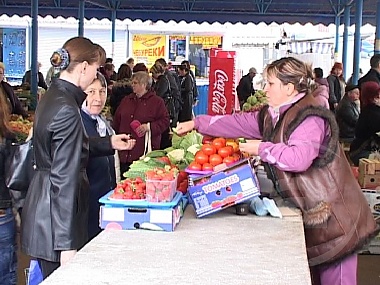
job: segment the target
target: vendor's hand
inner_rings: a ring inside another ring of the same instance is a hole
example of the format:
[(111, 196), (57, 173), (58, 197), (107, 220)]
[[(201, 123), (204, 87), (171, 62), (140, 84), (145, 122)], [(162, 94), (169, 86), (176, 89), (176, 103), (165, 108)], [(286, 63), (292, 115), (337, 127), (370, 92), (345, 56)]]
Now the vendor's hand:
[(262, 141), (260, 140), (247, 140), (247, 142), (245, 143), (239, 143), (239, 148), (241, 152), (243, 152), (247, 153), (252, 156), (257, 156), (258, 154), (258, 152), (259, 146)]
[(118, 150), (128, 150), (132, 149), (135, 145), (136, 144), (136, 140), (130, 138), (130, 135), (124, 134), (120, 134), (116, 135), (112, 135), (111, 138), (111, 144), (113, 149)]
[(61, 251), (60, 256), (60, 262), (61, 266), (62, 266), (66, 264), (76, 255), (77, 251), (78, 250), (69, 250), (65, 251)]
[(147, 124), (141, 124), (140, 126), (135, 129), (136, 134), (140, 137), (143, 137), (144, 136), (147, 131), (148, 133), (148, 128)]
[(195, 123), (192, 119), (191, 121), (183, 122), (178, 124), (174, 131), (176, 133), (179, 135), (186, 134), (188, 132), (193, 130), (195, 125)]

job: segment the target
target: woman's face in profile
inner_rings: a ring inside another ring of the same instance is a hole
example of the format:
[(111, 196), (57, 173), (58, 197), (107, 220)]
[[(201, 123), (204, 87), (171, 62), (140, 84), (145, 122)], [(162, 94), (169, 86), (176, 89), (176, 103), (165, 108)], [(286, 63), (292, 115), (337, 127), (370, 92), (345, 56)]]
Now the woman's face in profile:
[(102, 86), (100, 80), (96, 78), (85, 91), (87, 95), (86, 100), (86, 108), (88, 112), (92, 115), (99, 115), (104, 107), (107, 97), (106, 88)]

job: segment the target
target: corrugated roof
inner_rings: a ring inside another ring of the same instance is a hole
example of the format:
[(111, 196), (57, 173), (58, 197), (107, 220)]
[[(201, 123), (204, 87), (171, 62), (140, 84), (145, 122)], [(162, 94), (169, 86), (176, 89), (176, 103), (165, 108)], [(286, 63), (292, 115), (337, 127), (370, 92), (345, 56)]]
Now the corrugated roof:
[[(112, 10), (116, 10), (116, 17), (122, 20), (128, 18), (132, 20), (136, 19), (157, 21), (161, 20), (166, 21), (173, 20), (177, 21), (218, 22), (222, 23), (229, 22), (233, 23), (240, 22), (245, 23), (250, 22), (257, 23), (262, 22), (269, 23), (273, 22), (282, 23), (322, 23), (327, 25), (335, 22), (335, 15), (339, 14), (344, 7), (345, 0), (107, 0), (87, 0), (85, 4), (85, 18), (96, 18), (100, 19), (105, 18), (111, 19)], [(78, 1), (70, 0), (63, 1), (59, 0), (39, 0), (39, 15), (44, 16), (49, 15), (55, 16), (78, 17)], [(9, 15), (30, 15), (31, 0), (0, 0), (0, 12)], [(363, 11), (363, 24), (369, 23), (375, 25), (376, 21), (376, 8), (377, 0), (365, 0)], [(355, 4), (353, 4), (351, 11), (351, 23), (354, 24)], [(356, 1), (347, 1), (352, 4)]]

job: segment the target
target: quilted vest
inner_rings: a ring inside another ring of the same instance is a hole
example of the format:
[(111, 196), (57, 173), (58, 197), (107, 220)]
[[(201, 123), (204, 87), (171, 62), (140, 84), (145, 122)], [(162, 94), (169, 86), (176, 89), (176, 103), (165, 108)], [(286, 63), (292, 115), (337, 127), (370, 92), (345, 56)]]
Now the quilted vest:
[(317, 101), (309, 94), (291, 106), (280, 118), (274, 128), (272, 119), (266, 108), (262, 109), (260, 113), (260, 125), (264, 141), (270, 141), (274, 143), (287, 143), (292, 132), (309, 116), (318, 116), (324, 119), (326, 125), (330, 131), (330, 138), (326, 146), (321, 146), (319, 156), (306, 171), (298, 173), (282, 171), (271, 165), (266, 165), (268, 175), (274, 183), (276, 189), (282, 198), (290, 202), (300, 209), (303, 215), (304, 227), (307, 251), (310, 266), (335, 262), (361, 249), (373, 237), (380, 231), (374, 219), (367, 202), (353, 173), (343, 151), (338, 142), (339, 132), (335, 118), (332, 112), (318, 105)]

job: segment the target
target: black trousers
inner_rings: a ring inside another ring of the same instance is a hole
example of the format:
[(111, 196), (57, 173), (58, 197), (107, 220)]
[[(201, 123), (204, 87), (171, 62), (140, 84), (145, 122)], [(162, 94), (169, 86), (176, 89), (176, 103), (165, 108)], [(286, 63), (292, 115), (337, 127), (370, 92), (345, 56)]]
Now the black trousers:
[(43, 278), (44, 280), (53, 272), (60, 266), (60, 262), (55, 262), (49, 261), (42, 259), (37, 259), (38, 262), (42, 272)]
[(170, 128), (169, 128), (163, 132), (161, 136), (161, 138), (160, 149), (162, 150), (164, 149), (172, 146), (172, 144), (170, 136)]

